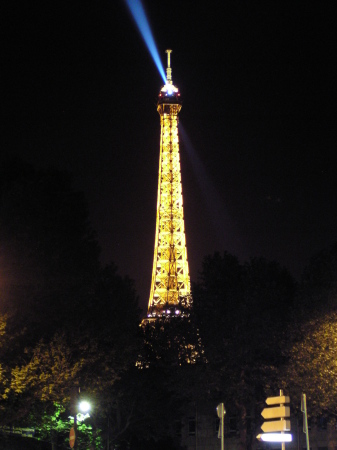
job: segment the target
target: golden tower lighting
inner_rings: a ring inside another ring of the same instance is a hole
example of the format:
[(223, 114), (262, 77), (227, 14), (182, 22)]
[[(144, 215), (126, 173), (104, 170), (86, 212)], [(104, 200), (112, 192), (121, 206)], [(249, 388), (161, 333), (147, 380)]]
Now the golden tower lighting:
[(171, 50), (166, 50), (167, 56), (166, 83), (160, 91), (157, 104), (157, 110), (160, 116), (161, 129), (160, 140), (160, 152), (156, 225), (153, 268), (150, 295), (148, 306), (148, 318), (171, 314), (180, 314), (191, 306), (189, 269), (187, 255), (184, 220), (179, 145), (178, 128), (178, 115), (181, 109), (181, 103), (179, 89), (172, 83), (172, 71), (170, 63)]

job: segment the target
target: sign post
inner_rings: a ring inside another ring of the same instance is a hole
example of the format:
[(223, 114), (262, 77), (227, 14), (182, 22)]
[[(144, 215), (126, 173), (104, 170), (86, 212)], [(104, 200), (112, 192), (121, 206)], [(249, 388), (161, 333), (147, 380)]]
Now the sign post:
[(303, 431), (306, 435), (306, 442), (307, 450), (310, 450), (309, 435), (308, 424), (307, 413), (306, 394), (302, 393), (301, 400), (301, 410), (303, 413)]
[(70, 435), (69, 438), (70, 447), (75, 449), (76, 450), (78, 446), (77, 439), (77, 421), (78, 405), (79, 399), (80, 389), (77, 385), (72, 388), (71, 395), (71, 411), (74, 417), (73, 434), (73, 444), (71, 447)]
[(285, 442), (289, 442), (293, 439), (291, 433), (285, 433), (291, 430), (290, 415), (290, 407), (284, 405), (291, 402), (289, 396), (284, 396), (282, 390), (280, 390), (280, 395), (276, 397), (270, 397), (266, 399), (268, 407), (263, 409), (261, 415), (266, 420), (261, 427), (263, 434), (258, 434), (257, 439), (269, 442), (282, 442), (282, 450), (285, 450)]
[(220, 420), (219, 431), (218, 437), (222, 438), (221, 439), (221, 450), (224, 450), (224, 416), (226, 413), (225, 406), (224, 408), (224, 403), (220, 403), (217, 407), (217, 414)]

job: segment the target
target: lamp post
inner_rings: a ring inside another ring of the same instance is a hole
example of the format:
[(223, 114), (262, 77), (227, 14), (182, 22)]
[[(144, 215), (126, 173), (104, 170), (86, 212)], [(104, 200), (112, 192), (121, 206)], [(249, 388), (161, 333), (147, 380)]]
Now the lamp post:
[(76, 450), (79, 448), (78, 443), (78, 422), (81, 422), (86, 419), (89, 415), (89, 410), (92, 408), (89, 402), (85, 400), (79, 401), (79, 393), (80, 391), (76, 389), (75, 394), (73, 398), (73, 406), (74, 422), (74, 426), (71, 430), (69, 439), (70, 447)]
[[(82, 400), (78, 405), (78, 411), (75, 415), (74, 419), (75, 429), (75, 434), (76, 436), (78, 422), (82, 422), (83, 421), (88, 417), (90, 417), (89, 412), (91, 408), (91, 406), (89, 402), (85, 400)], [(78, 449), (78, 441), (76, 437), (75, 442), (75, 449)]]
[(73, 448), (76, 450), (78, 448), (77, 441), (78, 440), (77, 437), (77, 413), (75, 410), (74, 415), (74, 444)]
[(71, 391), (71, 397), (70, 410), (72, 415), (74, 419), (74, 426), (70, 429), (69, 438), (69, 442), (70, 448), (75, 449), (77, 449), (77, 413), (79, 397), (80, 389), (78, 386), (74, 386)]

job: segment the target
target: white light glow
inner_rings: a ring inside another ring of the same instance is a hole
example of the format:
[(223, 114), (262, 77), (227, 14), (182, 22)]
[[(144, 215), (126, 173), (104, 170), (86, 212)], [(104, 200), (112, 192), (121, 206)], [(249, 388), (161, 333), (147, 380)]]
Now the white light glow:
[(79, 423), (84, 421), (86, 419), (90, 417), (90, 414), (88, 413), (84, 414), (80, 413), (77, 413), (77, 422), (79, 422)]
[(90, 406), (89, 402), (85, 401), (81, 401), (79, 405), (79, 408), (81, 412), (88, 412), (90, 410)]
[(291, 442), (292, 440), (292, 435), (289, 433), (265, 433), (261, 434), (261, 440), (265, 442)]
[(172, 95), (174, 93), (178, 93), (179, 91), (177, 87), (172, 84), (165, 84), (161, 90), (161, 92), (166, 93), (169, 95)]

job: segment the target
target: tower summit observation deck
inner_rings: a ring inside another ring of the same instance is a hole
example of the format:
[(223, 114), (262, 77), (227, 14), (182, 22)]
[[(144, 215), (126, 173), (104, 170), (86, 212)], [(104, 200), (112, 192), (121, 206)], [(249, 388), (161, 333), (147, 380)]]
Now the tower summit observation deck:
[(178, 115), (181, 109), (181, 102), (179, 89), (173, 85), (170, 59), (172, 50), (166, 50), (167, 56), (166, 83), (161, 89), (158, 97), (157, 110), (160, 116), (161, 127), (159, 169), (156, 225), (153, 266), (151, 286), (147, 318), (153, 318), (165, 315), (182, 315), (191, 305), (190, 280), (186, 244), (184, 220), (181, 176), (178, 129)]

